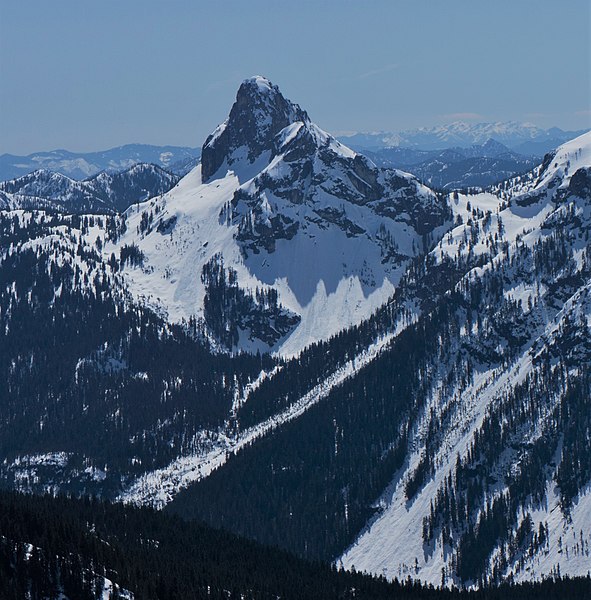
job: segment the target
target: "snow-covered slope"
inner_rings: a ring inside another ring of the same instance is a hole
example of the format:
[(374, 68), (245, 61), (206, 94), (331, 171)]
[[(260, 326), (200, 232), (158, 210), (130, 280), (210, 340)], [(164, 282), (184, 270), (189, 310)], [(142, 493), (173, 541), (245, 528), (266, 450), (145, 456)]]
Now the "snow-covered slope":
[[(402, 468), (376, 501), (378, 511), (339, 561), (346, 567), (401, 578), (411, 577), (435, 584), (476, 584), (479, 579), (538, 579), (555, 574), (585, 575), (589, 567), (589, 475), (580, 445), (585, 435), (563, 416), (574, 410), (586, 424), (589, 397), (587, 365), (591, 362), (591, 264), (589, 246), (591, 227), (591, 134), (585, 134), (563, 146), (527, 177), (519, 177), (493, 191), (474, 195), (452, 194), (448, 197), (456, 226), (444, 235), (429, 254), (422, 277), (427, 287), (452, 265), (462, 277), (445, 293), (432, 287), (433, 299), (412, 298), (425, 311), (438, 294), (456, 297), (457, 329), (442, 330), (446, 353), (429, 367), (431, 382), (409, 423), (408, 454)], [(312, 389), (283, 411), (232, 438), (219, 437), (204, 453), (181, 458), (166, 468), (143, 476), (122, 495), (123, 499), (160, 506), (169, 502), (183, 488), (214, 474), (222, 481), (227, 458), (317, 405), (346, 381), (363, 375), (364, 367), (380, 353), (361, 353), (326, 380), (326, 385)], [(238, 186), (240, 181), (229, 182), (227, 177), (206, 183), (223, 195), (222, 185)], [(255, 257), (265, 246), (265, 239), (246, 238)], [(493, 514), (506, 520), (495, 539)], [(257, 195), (256, 178), (240, 187)], [(236, 246), (237, 268), (244, 259), (244, 246)], [(394, 343), (401, 328), (382, 338)], [(269, 218), (270, 209), (263, 205), (259, 218)], [(228, 234), (226, 239), (231, 246), (240, 237)], [(413, 277), (402, 284), (417, 286)], [(401, 294), (413, 294), (413, 286)], [(210, 193), (198, 187), (205, 198)]]
[[(474, 584), (486, 580), (541, 578), (555, 574), (586, 575), (589, 562), (589, 485), (591, 469), (588, 458), (590, 381), (586, 367), (591, 361), (591, 258), (589, 248), (591, 225), (591, 171), (588, 158), (591, 134), (587, 134), (566, 145), (531, 174), (487, 193), (474, 195), (450, 194), (449, 201), (456, 225), (435, 246), (420, 269), (415, 267), (397, 287), (397, 299), (415, 310), (401, 328), (386, 318), (387, 336), (355, 354), (322, 383), (251, 428), (239, 429), (234, 438), (219, 437), (202, 452), (181, 458), (166, 468), (142, 476), (122, 495), (124, 499), (161, 506), (173, 500), (181, 489), (197, 482), (198, 499), (207, 501), (207, 487), (198, 487), (214, 477), (213, 491), (237, 481), (247, 489), (268, 468), (263, 457), (245, 450), (264, 436), (272, 464), (283, 464), (275, 485), (286, 485), (268, 494), (275, 499), (298, 480), (302, 455), (292, 458), (288, 447), (275, 448), (291, 438), (280, 431), (324, 403), (349, 382), (361, 397), (345, 395), (353, 412), (381, 388), (391, 389), (391, 402), (398, 402), (396, 378), (380, 372), (380, 383), (365, 379), (367, 366), (395, 349), (402, 332), (440, 304), (449, 303), (450, 318), (437, 317), (438, 330), (419, 372), (408, 371), (408, 377), (422, 382), (413, 394), (413, 409), (399, 427), (408, 432), (408, 441), (373, 439), (371, 430), (365, 431), (369, 445), (406, 443), (407, 454), (388, 485), (375, 500), (376, 513), (339, 560), (344, 566), (394, 577), (412, 577), (436, 584)], [(339, 499), (332, 511), (344, 510), (344, 524), (335, 518), (334, 524), (345, 527), (360, 473), (351, 479), (319, 462), (320, 477), (327, 489), (335, 478)], [(337, 434), (344, 427), (338, 413), (333, 417), (334, 458), (355, 450), (345, 447), (346, 429), (340, 442)], [(295, 497), (278, 506), (299, 515), (301, 506)], [(269, 502), (259, 519), (276, 518), (281, 524), (282, 512), (273, 513)], [(247, 409), (252, 399), (247, 395), (238, 403)], [(219, 522), (231, 523), (229, 512), (223, 512)], [(375, 477), (380, 470), (373, 463), (366, 466)], [(242, 453), (243, 461), (231, 461), (232, 453)], [(577, 171), (567, 171), (569, 159)]]
[[(414, 450), (397, 478), (379, 500), (381, 511), (341, 559), (345, 566), (397, 577), (413, 576), (436, 584), (458, 582), (458, 573), (468, 561), (460, 559), (462, 528), (441, 517), (441, 499), (452, 490), (457, 499), (462, 492), (462, 464), (474, 469), (474, 455), (487, 426), (501, 418), (502, 436), (511, 443), (493, 462), (476, 461), (494, 481), (495, 473), (511, 473), (504, 481), (485, 486), (488, 502), (514, 491), (521, 464), (527, 465), (542, 447), (552, 448), (553, 460), (546, 465), (539, 496), (527, 495), (506, 512), (515, 511), (510, 540), (500, 540), (485, 561), (487, 576), (525, 580), (558, 574), (587, 575), (590, 563), (591, 496), (584, 466), (580, 462), (572, 504), (565, 500), (565, 462), (571, 458), (564, 442), (571, 434), (568, 426), (555, 432), (557, 415), (566, 409), (567, 399), (578, 393), (583, 406), (590, 390), (575, 391), (577, 379), (585, 376), (591, 357), (591, 283), (589, 233), (591, 229), (591, 132), (560, 147), (524, 186), (518, 180), (508, 194), (510, 206), (493, 194), (457, 195), (451, 206), (464, 223), (449, 233), (432, 253), (437, 262), (459, 256), (484, 257), (465, 276), (457, 289), (465, 288), (470, 281), (482, 281), (497, 269), (501, 272), (504, 303), (516, 305), (522, 317), (511, 324), (516, 356), (503, 368), (478, 363), (472, 383), (467, 388), (436, 392), (415, 431)], [(508, 407), (526, 389), (533, 393), (535, 378), (552, 376), (564, 382), (555, 389), (543, 388), (543, 398), (526, 419), (507, 422)], [(438, 450), (429, 460), (435, 466), (423, 487), (409, 497), (407, 485), (425, 460), (428, 424), (434, 420), (440, 423)], [(486, 314), (480, 313), (473, 331), (463, 331), (459, 348), (469, 345), (482, 351), (487, 336)], [(503, 310), (500, 304), (488, 325), (502, 332)], [(549, 257), (559, 242), (564, 258)], [(555, 264), (550, 275), (542, 260), (549, 260)], [(486, 519), (484, 503), (479, 513), (480, 524)], [(424, 531), (435, 525), (435, 536)], [(502, 343), (498, 333), (492, 344)], [(554, 362), (543, 366), (549, 355)]]
[[(162, 509), (183, 489), (207, 477), (215, 470), (223, 466), (231, 455), (238, 452), (267, 435), (277, 428), (296, 419), (316, 404), (326, 398), (331, 390), (353, 376), (357, 370), (374, 360), (384, 349), (394, 334), (390, 334), (380, 339), (353, 359), (349, 361), (283, 411), (274, 415), (252, 427), (231, 435), (220, 434), (219, 432), (203, 431), (200, 439), (202, 451), (193, 455), (180, 457), (165, 468), (147, 473), (132, 483), (117, 499), (123, 502), (150, 506), (157, 509)], [(236, 408), (248, 401), (248, 393), (234, 401)], [(278, 369), (270, 373), (262, 371), (261, 379), (275, 376)]]
[[(396, 171), (379, 169), (367, 159), (354, 153), (312, 123), (304, 110), (282, 97), (277, 87), (261, 76), (244, 81), (228, 118), (205, 142), (202, 153), (202, 163), (165, 196), (128, 210), (127, 233), (114, 245), (105, 246), (104, 253), (118, 252), (122, 245), (137, 245), (143, 254), (143, 267), (125, 273), (131, 293), (166, 312), (172, 321), (203, 316), (214, 337), (220, 327), (204, 309), (207, 296), (213, 294), (203, 271), (219, 264), (240, 290), (241, 300), (235, 302), (236, 322), (223, 324), (223, 330), (235, 330), (225, 345), (233, 348), (275, 350), (290, 356), (316, 340), (324, 339), (368, 316), (391, 295), (408, 259), (425, 251), (444, 226), (449, 214), (444, 201), (409, 175)], [(276, 319), (284, 314), (285, 325), (263, 335), (252, 327), (253, 318), (243, 313), (259, 309), (245, 295), (255, 297), (257, 289), (277, 291)]]

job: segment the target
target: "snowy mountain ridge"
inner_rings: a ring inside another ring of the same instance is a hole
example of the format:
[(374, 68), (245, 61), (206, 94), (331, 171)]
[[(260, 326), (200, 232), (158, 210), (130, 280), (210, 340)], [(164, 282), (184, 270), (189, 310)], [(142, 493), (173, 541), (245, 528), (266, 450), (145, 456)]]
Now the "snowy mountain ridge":
[[(505, 398), (511, 397), (527, 379), (535, 376), (546, 353), (563, 345), (566, 331), (575, 323), (580, 323), (579, 342), (590, 332), (591, 319), (588, 234), (591, 227), (590, 195), (579, 197), (570, 185), (572, 173), (584, 173), (591, 161), (591, 134), (585, 134), (561, 147), (529, 186), (515, 192), (508, 207), (502, 208), (497, 197), (487, 194), (460, 196), (452, 204), (457, 215), (474, 219), (474, 211), (492, 216), (491, 229), (502, 230), (508, 246), (493, 259), (464, 276), (468, 281), (476, 275), (480, 280), (486, 272), (500, 267), (509, 255), (529, 254), (524, 248), (535, 249), (555, 235), (557, 223), (572, 224), (572, 253), (577, 262), (569, 273), (555, 276), (569, 278), (577, 271), (581, 273), (580, 286), (567, 287), (562, 301), (554, 299), (552, 289), (535, 278), (526, 284), (517, 266), (503, 270), (505, 281), (503, 294), (506, 302), (515, 302), (527, 312), (531, 330), (523, 333), (524, 352), (512, 361), (513, 367), (506, 370), (480, 368), (472, 386), (460, 392), (461, 419), (446, 426), (439, 452), (432, 460), (436, 467), (430, 479), (411, 502), (408, 498), (408, 484), (425, 459), (426, 432), (430, 421), (439, 419), (445, 424), (450, 405), (440, 389), (416, 434), (415, 451), (394, 487), (385, 493), (381, 512), (343, 557), (343, 565), (399, 577), (411, 575), (436, 584), (442, 581), (457, 581), (457, 573), (463, 564), (454, 551), (459, 545), (451, 522), (448, 532), (433, 541), (425, 537), (426, 522), (430, 528), (441, 489), (451, 489), (450, 482), (459, 487), (457, 463), (471, 461), (470, 454), (487, 418), (496, 418)], [(584, 486), (573, 508), (566, 510), (555, 481), (560, 481), (560, 467), (547, 478), (541, 502), (529, 499), (519, 508), (516, 526), (530, 521), (536, 527), (544, 525), (544, 539), (526, 552), (521, 549), (516, 554), (497, 548), (490, 557), (491, 573), (517, 580), (538, 579), (556, 572), (584, 575), (588, 572), (589, 558), (588, 516), (591, 497)], [(559, 390), (549, 394), (548, 401), (535, 421), (522, 425), (518, 435), (531, 445), (549, 435), (544, 429), (562, 400)], [(461, 224), (448, 234), (433, 252), (437, 262), (463, 253), (467, 227)], [(591, 355), (591, 345), (579, 346), (577, 358), (570, 365), (573, 379), (583, 375)], [(491, 244), (478, 235), (470, 242), (471, 253), (488, 255)], [(519, 463), (523, 458), (516, 454), (503, 457), (508, 465)], [(479, 223), (484, 233), (487, 227), (483, 225), (491, 216), (484, 216)], [(500, 498), (503, 487), (498, 485), (493, 497)], [(560, 444), (555, 461), (560, 464)], [(462, 209), (468, 202), (471, 207), (468, 211)], [(468, 227), (474, 232), (474, 223)]]
[(42, 169), (16, 179), (0, 182), (0, 193), (4, 193), (4, 207), (53, 210), (82, 214), (87, 213), (108, 213), (123, 212), (130, 204), (142, 202), (149, 198), (166, 192), (179, 181), (179, 177), (155, 165), (149, 164), (137, 164), (125, 170), (117, 173), (102, 172), (88, 179), (77, 181), (60, 173)]
[[(409, 453), (405, 462), (375, 503), (378, 511), (339, 561), (346, 567), (399, 578), (414, 577), (433, 584), (476, 584), (479, 576), (493, 581), (538, 579), (554, 574), (586, 575), (590, 548), (588, 521), (589, 495), (583, 479), (591, 473), (581, 466), (580, 483), (568, 483), (570, 464), (581, 450), (571, 423), (556, 426), (584, 383), (586, 365), (591, 358), (590, 258), (588, 240), (591, 229), (591, 134), (585, 134), (563, 146), (528, 177), (517, 179), (493, 193), (448, 196), (457, 226), (444, 235), (427, 258), (427, 279), (454, 261), (461, 265), (461, 278), (449, 291), (464, 300), (456, 307), (458, 326), (434, 367), (441, 372), (427, 389), (424, 406), (417, 411), (409, 429)], [(221, 438), (209, 452), (183, 458), (164, 469), (141, 478), (121, 498), (160, 506), (171, 502), (185, 486), (212, 478), (223, 481), (227, 458), (262, 435), (273, 436), (277, 426), (287, 425), (300, 405), (296, 400), (284, 413), (271, 416), (268, 426), (246, 430), (233, 441)], [(348, 365), (347, 377), (337, 379), (301, 398), (307, 411), (312, 411), (349, 381), (362, 377), (369, 364), (388, 353), (402, 331), (416, 323), (422, 309), (416, 310), (412, 318), (386, 337), (379, 353), (359, 354)], [(480, 542), (478, 536), (500, 505), (507, 523), (497, 539)], [(537, 475), (536, 488), (524, 478), (546, 446), (553, 456)], [(487, 449), (489, 430), (500, 422), (504, 445), (498, 450)], [(479, 294), (493, 294), (476, 318), (467, 308)], [(469, 503), (464, 513), (449, 513), (450, 493)], [(545, 393), (529, 406), (523, 397), (539, 380)], [(461, 356), (468, 378), (454, 379), (454, 365)], [(554, 251), (556, 244), (567, 244), (570, 263)], [(480, 462), (488, 475), (483, 482), (477, 466)], [(482, 496), (474, 493), (473, 485), (482, 486)]]
[[(532, 580), (555, 574), (586, 575), (589, 553), (588, 518), (589, 496), (584, 486), (576, 492), (574, 505), (565, 496), (565, 470), (574, 450), (561, 450), (561, 436), (572, 436), (568, 427), (557, 432), (551, 428), (572, 399), (559, 382), (564, 367), (575, 390), (591, 355), (589, 336), (591, 324), (589, 233), (591, 229), (591, 195), (576, 192), (589, 189), (589, 133), (560, 148), (551, 161), (537, 169), (525, 186), (518, 180), (501, 194), (449, 195), (457, 226), (442, 238), (426, 260), (434, 273), (458, 258), (466, 270), (451, 292), (465, 298), (468, 306), (481, 280), (487, 290), (502, 272), (504, 280), (495, 301), (480, 313), (477, 324), (461, 305), (456, 310), (459, 327), (437, 367), (442, 372), (433, 382), (410, 430), (409, 454), (400, 471), (377, 501), (378, 512), (339, 561), (346, 567), (399, 578), (414, 577), (433, 584), (475, 584), (477, 569), (483, 569), (488, 579)], [(221, 439), (211, 452), (182, 459), (165, 469), (142, 478), (123, 496), (126, 500), (159, 505), (170, 503), (184, 486), (215, 476), (223, 481), (227, 457), (264, 433), (274, 435), (264, 425), (259, 434), (247, 431), (236, 442)], [(509, 540), (487, 546), (486, 554), (470, 561), (472, 539), (483, 527), (495, 502), (516, 503), (503, 510), (510, 529)], [(539, 476), (542, 488), (531, 497), (520, 464), (533, 464), (538, 448), (552, 448), (553, 460)], [(362, 376), (368, 364), (360, 355), (353, 359), (354, 372), (312, 392), (306, 410), (311, 410), (351, 379)], [(474, 516), (456, 516), (446, 525), (443, 499), (450, 494), (466, 494), (467, 502), (475, 502)], [(481, 447), (492, 424), (502, 422), (507, 446), (501, 454), (487, 456)], [(566, 265), (552, 257), (550, 270), (539, 262), (564, 234), (575, 262)], [(473, 499), (465, 481), (475, 477), (478, 451), (489, 475), (483, 486), (485, 498)], [(533, 405), (534, 419), (522, 407), (522, 398), (536, 379), (547, 378), (546, 391)], [(463, 357), (470, 380), (448, 385), (457, 356)], [(391, 347), (404, 329), (417, 321), (419, 311), (404, 326), (387, 335), (388, 344), (367, 358), (374, 361)], [(284, 416), (274, 415), (268, 423), (287, 425), (296, 401)], [(561, 357), (561, 362), (547, 366), (548, 356)], [(568, 161), (578, 176), (569, 176)], [(464, 517), (473, 528), (461, 524)], [(524, 485), (523, 497), (516, 493)]]

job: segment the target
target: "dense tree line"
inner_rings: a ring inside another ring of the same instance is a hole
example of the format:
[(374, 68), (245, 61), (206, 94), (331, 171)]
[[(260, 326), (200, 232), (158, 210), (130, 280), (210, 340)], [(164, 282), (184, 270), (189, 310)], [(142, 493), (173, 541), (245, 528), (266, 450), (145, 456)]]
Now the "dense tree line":
[(221, 255), (217, 254), (202, 268), (201, 281), (205, 284), (204, 311), (205, 323), (211, 333), (226, 349), (231, 350), (237, 346), (241, 335), (249, 337), (253, 342), (260, 341), (271, 347), (282, 337), (289, 333), (300, 322), (300, 317), (283, 307), (278, 301), (277, 291), (273, 288), (257, 289), (252, 293), (239, 287), (237, 281), (237, 273), (233, 268), (225, 266)]
[(41, 497), (0, 491), (0, 595), (7, 600), (25, 598), (51, 600), (64, 597), (77, 600), (129, 598), (128, 593), (141, 600), (170, 600), (182, 598), (257, 599), (325, 599), (460, 600), (507, 600), (545, 597), (549, 600), (565, 598), (576, 600), (586, 598), (591, 592), (590, 578), (569, 579), (555, 578), (536, 583), (486, 588), (476, 591), (461, 591), (456, 588), (440, 590), (414, 582), (388, 581), (353, 572), (339, 571), (325, 563), (305, 561), (287, 553), (249, 541), (195, 522), (190, 522), (148, 509), (141, 509), (90, 499), (76, 500), (63, 497)]
[[(295, 421), (282, 426), (278, 431), (229, 459), (224, 468), (193, 487), (180, 493), (170, 507), (184, 515), (202, 518), (215, 525), (225, 527), (266, 543), (276, 544), (307, 557), (328, 559), (338, 555), (350, 543), (374, 512), (372, 504), (403, 464), (408, 452), (407, 444), (408, 432), (434, 383), (437, 374), (429, 368), (433, 360), (449, 360), (449, 347), (438, 342), (443, 323), (455, 323), (455, 310), (450, 303), (442, 305), (430, 315), (401, 333), (390, 349), (359, 372), (356, 377), (333, 389), (329, 396)], [(409, 377), (408, 372), (416, 373), (417, 377)]]

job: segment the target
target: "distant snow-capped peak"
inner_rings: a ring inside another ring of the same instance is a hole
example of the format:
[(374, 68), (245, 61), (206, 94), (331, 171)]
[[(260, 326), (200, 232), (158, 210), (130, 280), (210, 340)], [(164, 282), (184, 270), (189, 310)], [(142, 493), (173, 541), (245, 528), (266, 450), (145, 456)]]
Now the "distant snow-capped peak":
[(470, 123), (465, 121), (455, 121), (450, 123), (429, 127), (423, 127), (395, 132), (384, 131), (369, 133), (359, 133), (342, 136), (342, 140), (357, 147), (377, 148), (400, 147), (419, 148), (425, 150), (438, 150), (454, 146), (467, 147), (474, 145), (481, 145), (491, 138), (513, 149), (536, 142), (555, 143), (554, 147), (584, 132), (581, 131), (567, 132), (555, 127), (547, 130), (528, 122), (506, 121)]

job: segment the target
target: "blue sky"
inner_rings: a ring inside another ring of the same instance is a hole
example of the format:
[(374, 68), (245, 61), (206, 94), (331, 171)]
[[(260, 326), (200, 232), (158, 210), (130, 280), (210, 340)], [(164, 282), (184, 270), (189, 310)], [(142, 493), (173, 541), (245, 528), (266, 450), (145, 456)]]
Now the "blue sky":
[(208, 133), (227, 115), (241, 80), (253, 74), (266, 74), (289, 98), (301, 104), (321, 127), (332, 132), (402, 129), (439, 124), (456, 119), (529, 121), (544, 127), (575, 129), (591, 126), (591, 10), (589, 0), (548, 1), (410, 0), (315, 0), (168, 1), (136, 0), (0, 0), (0, 152), (22, 153), (59, 148), (88, 152), (131, 142), (200, 146)]

